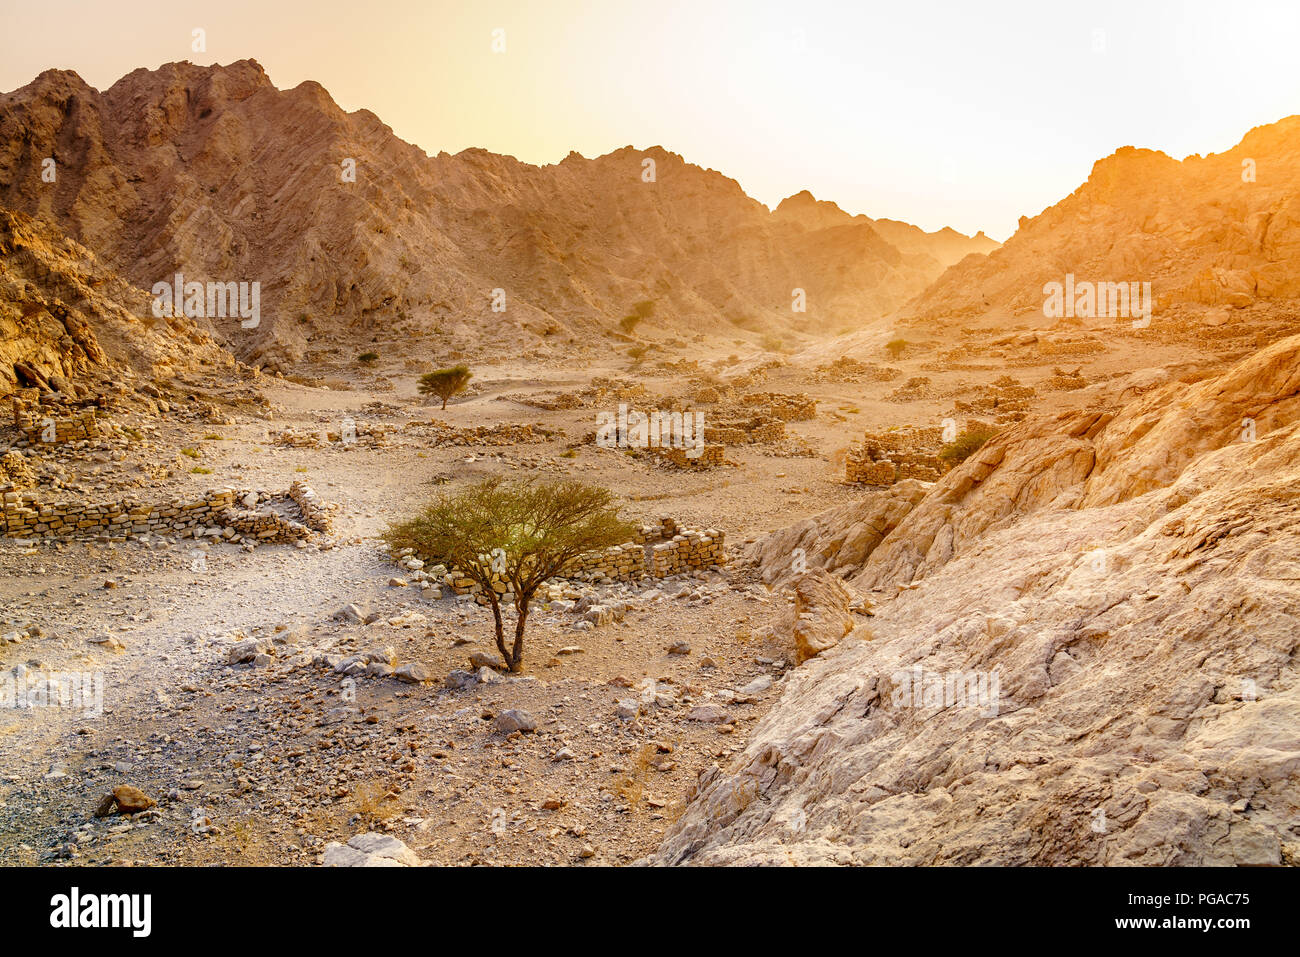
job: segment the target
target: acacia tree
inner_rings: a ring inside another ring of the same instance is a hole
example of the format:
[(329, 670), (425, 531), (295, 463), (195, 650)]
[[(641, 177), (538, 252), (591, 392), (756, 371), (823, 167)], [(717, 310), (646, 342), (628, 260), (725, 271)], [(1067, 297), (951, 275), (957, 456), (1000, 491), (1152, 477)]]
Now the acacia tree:
[[(523, 661), (525, 628), (532, 600), (538, 588), (584, 554), (628, 541), (634, 533), (634, 525), (621, 519), (607, 489), (578, 482), (539, 483), (528, 480), (509, 482), (495, 476), (454, 493), (444, 493), (410, 520), (388, 527), (383, 538), (396, 549), (412, 547), (420, 554), (454, 568), (481, 586), (493, 612), (497, 647), (508, 670), (518, 673)], [(507, 647), (499, 584), (512, 593), (516, 619), (512, 646)]]
[(426, 396), (436, 395), (442, 399), (442, 409), (445, 410), (448, 399), (465, 391), (473, 374), (465, 364), (459, 364), (452, 367), (437, 370), (420, 376), (417, 387), (419, 393)]

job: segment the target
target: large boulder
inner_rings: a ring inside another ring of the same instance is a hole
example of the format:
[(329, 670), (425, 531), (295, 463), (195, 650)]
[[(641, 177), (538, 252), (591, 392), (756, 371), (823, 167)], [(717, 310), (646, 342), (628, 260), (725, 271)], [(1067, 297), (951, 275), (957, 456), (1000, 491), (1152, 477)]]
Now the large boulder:
[(825, 571), (820, 569), (800, 576), (794, 583), (794, 615), (792, 633), (795, 645), (796, 661), (801, 663), (838, 644), (855, 627), (855, 619), (848, 609), (854, 598), (842, 581)]

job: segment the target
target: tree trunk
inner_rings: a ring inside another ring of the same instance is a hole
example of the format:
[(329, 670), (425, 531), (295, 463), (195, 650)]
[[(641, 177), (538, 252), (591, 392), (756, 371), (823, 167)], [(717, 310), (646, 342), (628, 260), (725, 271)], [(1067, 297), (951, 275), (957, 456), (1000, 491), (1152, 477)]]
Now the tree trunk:
[(522, 603), (516, 602), (517, 618), (513, 648), (513, 660), (510, 671), (516, 672), (520, 669), (523, 659), (523, 642), (525, 626), (528, 613), (528, 602), (525, 598)]
[(445, 410), (447, 401), (447, 397), (443, 396), (445, 397), (442, 397), (442, 410)]
[(507, 650), (504, 639), (504, 626), (499, 603), (494, 593), (489, 587), (490, 601), (494, 617), (496, 644), (504, 662), (513, 672), (515, 668), (511, 656)]

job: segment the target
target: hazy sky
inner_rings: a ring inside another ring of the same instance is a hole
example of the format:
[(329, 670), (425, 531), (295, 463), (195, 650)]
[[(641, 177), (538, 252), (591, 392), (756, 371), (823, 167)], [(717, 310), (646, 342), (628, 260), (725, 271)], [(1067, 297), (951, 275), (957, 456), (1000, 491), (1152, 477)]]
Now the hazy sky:
[[(539, 164), (557, 162), (572, 149), (590, 157), (622, 147), (659, 145), (735, 178), (749, 194), (770, 205), (804, 188), (851, 211), (1006, 239), (1021, 214), (1035, 215), (1083, 183), (1094, 161), (1126, 144), (1161, 149), (1176, 157), (1231, 148), (1249, 128), (1300, 111), (1300, 2), (1065, 2), (750, 0), (218, 0), (206, 1), (0, 0), (0, 90), (11, 91), (50, 67), (72, 69), (100, 90), (134, 68), (185, 59), (203, 64), (255, 57), (281, 89), (317, 79), (345, 109), (370, 108), (400, 136), (431, 153), (477, 146)], [(206, 52), (192, 52), (192, 29), (206, 30)], [(493, 30), (504, 29), (505, 52), (493, 52)]]

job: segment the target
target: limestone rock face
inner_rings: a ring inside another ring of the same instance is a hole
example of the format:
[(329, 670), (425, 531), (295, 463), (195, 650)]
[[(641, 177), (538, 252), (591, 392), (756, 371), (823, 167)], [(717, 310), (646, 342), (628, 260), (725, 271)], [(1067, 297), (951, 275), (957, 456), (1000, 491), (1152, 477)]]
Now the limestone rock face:
[[(1173, 383), (1106, 409), (1029, 420), (1008, 430), (939, 483), (872, 552), (861, 575), (891, 594), (876, 605), (870, 642), (860, 630), (788, 674), (781, 699), (758, 725), (741, 755), (700, 779), (697, 795), (651, 860), (656, 863), (1123, 864), (1274, 864), (1300, 861), (1294, 821), (1300, 802), (1300, 693), (1295, 656), (1300, 647), (1300, 526), (1295, 489), (1300, 479), (1300, 410), (1295, 403), (1300, 336), (1256, 353), (1220, 376), (1192, 385)], [(1251, 442), (1229, 428), (1249, 395), (1261, 426)]]
[(63, 235), (46, 223), (0, 208), (0, 397), (22, 387), (61, 390), (75, 387), (89, 377), (114, 377), (126, 368), (149, 376), (167, 376), (175, 363), (205, 358), (219, 367), (232, 365), (234, 361), (186, 319), (157, 320), (151, 316), (149, 297), (99, 261), (93, 252)]
[[(0, 100), (0, 204), (53, 221), (145, 290), (179, 272), (196, 281), (261, 282), (263, 322), (251, 331), (232, 319), (209, 319), (205, 327), (245, 359), (271, 365), (304, 353), (309, 337), (370, 339), (374, 329), (445, 334), (517, 346), (521, 336), (543, 350), (567, 350), (567, 336), (608, 328), (640, 301), (654, 301), (654, 321), (688, 330), (731, 329), (730, 319), (744, 314), (768, 332), (788, 329), (792, 288), (805, 289), (810, 330), (886, 314), (917, 294), (962, 254), (990, 249), (990, 240), (847, 215), (831, 205), (791, 198), (779, 215), (746, 195), (736, 182), (660, 148), (624, 148), (593, 160), (573, 153), (556, 165), (537, 167), (479, 149), (432, 156), (399, 139), (370, 111), (344, 112), (314, 81), (279, 91), (257, 62), (203, 67), (184, 62), (130, 73), (101, 93), (70, 72), (50, 70)], [(42, 160), (58, 160), (57, 182), (42, 181)], [(493, 289), (503, 290), (505, 311), (493, 310)], [(654, 182), (642, 180), (646, 158), (654, 161)]]
[(799, 574), (798, 568), (824, 569), (842, 577), (858, 570), (869, 555), (923, 497), (927, 486), (917, 480), (904, 480), (878, 492), (869, 493), (862, 498), (767, 535), (748, 547), (745, 558), (757, 563), (763, 581), (775, 587), (786, 584)]

